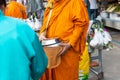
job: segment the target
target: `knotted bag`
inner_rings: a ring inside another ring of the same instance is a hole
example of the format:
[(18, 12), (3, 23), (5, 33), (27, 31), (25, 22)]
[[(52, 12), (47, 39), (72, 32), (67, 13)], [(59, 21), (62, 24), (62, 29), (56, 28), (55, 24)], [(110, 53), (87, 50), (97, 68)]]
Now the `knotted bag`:
[(49, 47), (45, 46), (43, 47), (46, 54), (48, 58), (48, 64), (47, 68), (54, 68), (58, 66), (59, 66), (59, 65), (61, 62), (61, 56), (58, 56), (58, 54), (62, 51), (62, 47), (61, 46)]
[(43, 48), (48, 58), (48, 66), (46, 67), (50, 68), (54, 68), (58, 66), (60, 64), (61, 60), (61, 56), (58, 56), (58, 55), (63, 49), (63, 47), (58, 45), (60, 44), (60, 41), (57, 39), (46, 39), (48, 40), (43, 40), (42, 42)]

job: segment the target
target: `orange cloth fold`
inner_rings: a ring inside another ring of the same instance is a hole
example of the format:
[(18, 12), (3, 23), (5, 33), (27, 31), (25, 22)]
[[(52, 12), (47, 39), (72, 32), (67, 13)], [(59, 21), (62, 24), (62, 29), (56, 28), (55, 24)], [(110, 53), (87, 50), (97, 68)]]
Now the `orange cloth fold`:
[(27, 17), (26, 10), (25, 6), (24, 6), (21, 4), (15, 1), (10, 1), (6, 7), (5, 12), (6, 17), (7, 16), (11, 16), (12, 17), (26, 19)]
[[(89, 22), (88, 14), (83, 0), (60, 0), (54, 3), (53, 11), (48, 26), (46, 37), (49, 38), (56, 38), (56, 37), (60, 39), (61, 41), (65, 42), (69, 42), (72, 46), (73, 47), (64, 54), (66, 55), (62, 55), (61, 62), (60, 66), (59, 66), (56, 68), (51, 70), (49, 69), (45, 72), (44, 76), (39, 80), (78, 80), (78, 76), (79, 62), (79, 55), (83, 55), (82, 54), (85, 48), (86, 37), (88, 28)], [(50, 9), (48, 8), (45, 10), (44, 17), (43, 25), (40, 31), (40, 34), (45, 31), (46, 27), (46, 23), (48, 18), (48, 16)], [(48, 75), (49, 75), (49, 77), (45, 77)], [(54, 77), (53, 75), (54, 73)], [(49, 72), (51, 73), (48, 73)]]
[[(75, 0), (77, 1), (71, 0), (61, 0), (59, 1), (54, 4), (54, 8), (52, 13), (48, 27), (47, 37), (49, 38), (53, 37), (51, 38), (57, 37), (61, 39), (61, 40), (66, 42), (70, 42), (72, 46), (75, 50), (75, 51), (79, 51), (78, 52), (82, 50), (83, 53), (83, 51), (82, 47), (86, 46), (85, 45), (86, 34), (88, 27), (89, 23), (88, 14), (86, 11), (86, 8), (84, 4), (83, 0)], [(44, 31), (46, 27), (46, 23), (48, 18), (49, 10), (50, 12), (49, 8), (47, 8), (44, 15), (44, 20), (43, 25), (41, 29), (40, 34)], [(84, 41), (82, 44), (81, 41)], [(82, 39), (84, 40), (81, 40)]]

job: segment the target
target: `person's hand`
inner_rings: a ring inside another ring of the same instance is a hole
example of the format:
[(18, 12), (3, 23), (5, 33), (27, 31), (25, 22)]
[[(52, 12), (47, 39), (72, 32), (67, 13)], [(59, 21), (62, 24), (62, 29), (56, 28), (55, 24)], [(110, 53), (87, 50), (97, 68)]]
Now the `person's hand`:
[(62, 43), (59, 45), (63, 47), (63, 49), (58, 55), (58, 56), (63, 55), (67, 52), (67, 49), (68, 51), (71, 47), (70, 43)]
[(47, 39), (45, 36), (45, 33), (44, 32), (40, 34), (42, 35), (39, 36), (39, 40), (41, 41)]

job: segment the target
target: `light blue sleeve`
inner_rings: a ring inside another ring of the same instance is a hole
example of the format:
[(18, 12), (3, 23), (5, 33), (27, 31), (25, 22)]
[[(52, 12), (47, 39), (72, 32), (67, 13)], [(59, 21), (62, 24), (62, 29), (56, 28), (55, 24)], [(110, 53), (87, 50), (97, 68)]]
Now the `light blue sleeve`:
[(35, 36), (35, 38), (33, 42), (33, 46), (36, 54), (35, 55), (32, 60), (31, 68), (32, 70), (32, 76), (34, 80), (38, 80), (42, 75), (45, 71), (48, 63), (48, 60), (42, 47), (39, 41), (37, 36)]
[(24, 26), (24, 31), (29, 39), (29, 40), (31, 43), (35, 54), (34, 55), (31, 60), (31, 66), (30, 64), (31, 71), (31, 75), (33, 79), (34, 80), (38, 80), (42, 75), (45, 71), (48, 63), (48, 60), (42, 46), (37, 35), (27, 24), (22, 24), (24, 25), (23, 28)]

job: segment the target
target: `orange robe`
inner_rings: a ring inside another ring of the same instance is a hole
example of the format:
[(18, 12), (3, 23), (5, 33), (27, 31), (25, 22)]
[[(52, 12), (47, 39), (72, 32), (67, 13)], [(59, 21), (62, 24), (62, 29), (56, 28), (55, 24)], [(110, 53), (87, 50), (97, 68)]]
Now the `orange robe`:
[(15, 1), (10, 1), (7, 6), (5, 10), (5, 15), (7, 16), (11, 16), (12, 17), (26, 19), (27, 18), (26, 9), (23, 5)]
[[(59, 1), (54, 3), (54, 6), (50, 21), (48, 26), (47, 35), (48, 38), (53, 38), (57, 37), (58, 38), (62, 41), (65, 42), (69, 42), (71, 44), (72, 48), (69, 50), (63, 55), (62, 56), (61, 64), (57, 67), (53, 69), (47, 69), (45, 73), (40, 80), (78, 80), (78, 76), (79, 62), (79, 56), (82, 55), (83, 52), (85, 47), (86, 37), (88, 27), (89, 23), (88, 14), (83, 0), (59, 0)], [(40, 34), (45, 30), (46, 26), (46, 24), (49, 12), (50, 11), (48, 7), (45, 12), (44, 17), (43, 25), (40, 31)]]

